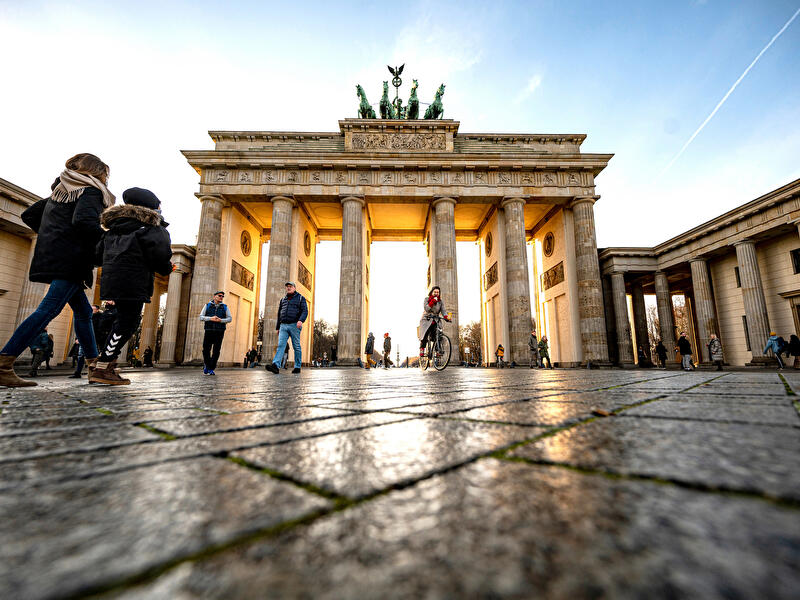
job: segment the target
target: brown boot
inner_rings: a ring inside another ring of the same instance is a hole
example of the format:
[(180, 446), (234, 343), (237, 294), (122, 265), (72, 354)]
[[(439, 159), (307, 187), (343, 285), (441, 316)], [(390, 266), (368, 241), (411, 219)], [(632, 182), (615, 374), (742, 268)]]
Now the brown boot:
[(16, 357), (8, 355), (0, 355), (0, 386), (13, 387), (25, 387), (36, 386), (37, 382), (27, 381), (18, 377), (14, 371), (13, 367)]
[(111, 385), (127, 385), (131, 383), (129, 379), (122, 378), (114, 368), (116, 365), (116, 361), (112, 361), (111, 363), (103, 363), (98, 361), (95, 366), (95, 367), (89, 376), (89, 383), (95, 383)]

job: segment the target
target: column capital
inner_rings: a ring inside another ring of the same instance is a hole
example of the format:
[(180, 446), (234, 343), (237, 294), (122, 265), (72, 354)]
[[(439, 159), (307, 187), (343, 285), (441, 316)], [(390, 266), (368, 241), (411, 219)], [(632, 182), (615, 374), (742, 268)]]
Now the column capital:
[(697, 256), (697, 257), (690, 258), (688, 261), (690, 264), (693, 263), (707, 263), (707, 258)]
[(500, 203), (500, 207), (504, 208), (508, 205), (514, 203), (521, 203), (524, 205), (526, 201), (530, 196), (524, 195), (519, 195), (517, 196), (507, 196), (503, 197)]
[(220, 195), (206, 195), (196, 194), (196, 197), (203, 203), (215, 201), (220, 202), (224, 206), (226, 203), (225, 199)]
[(341, 195), (339, 198), (342, 205), (346, 202), (354, 201), (360, 203), (362, 207), (366, 205), (365, 201), (364, 196), (348, 194), (349, 195)]
[(273, 196), (270, 200), (273, 204), (277, 201), (278, 202), (288, 202), (292, 207), (297, 206), (297, 202), (295, 200), (292, 196), (287, 196), (279, 195), (277, 196)]
[(431, 208), (435, 208), (438, 204), (443, 203), (450, 203), (454, 206), (457, 204), (458, 200), (456, 197), (450, 196), (435, 196), (431, 204)]
[(590, 203), (593, 205), (596, 201), (600, 199), (599, 194), (594, 196), (587, 196), (575, 197), (567, 203), (567, 208), (572, 209), (576, 206), (583, 203)]
[(732, 245), (735, 247), (741, 245), (754, 245), (755, 243), (754, 239), (748, 238), (744, 238), (733, 242)]

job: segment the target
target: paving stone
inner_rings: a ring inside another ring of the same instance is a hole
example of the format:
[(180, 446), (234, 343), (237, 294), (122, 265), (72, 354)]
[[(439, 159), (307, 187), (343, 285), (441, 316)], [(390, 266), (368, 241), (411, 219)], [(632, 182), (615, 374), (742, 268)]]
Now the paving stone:
[(82, 593), (106, 582), (120, 580), (166, 562), (303, 515), (330, 505), (328, 501), (290, 484), (284, 483), (221, 459), (205, 458), (136, 470), (132, 472), (50, 487), (36, 495), (0, 494), (3, 515), (15, 515), (13, 520), (4, 517), (0, 523), (0, 598), (44, 598)]
[(535, 400), (501, 404), (458, 412), (450, 415), (459, 418), (474, 419), (484, 421), (496, 421), (523, 425), (562, 426), (592, 417), (592, 411), (597, 408), (610, 411), (620, 407), (619, 403), (612, 400), (599, 400), (594, 403), (572, 402), (549, 402), (544, 398)]
[(744, 422), (748, 423), (800, 427), (800, 417), (795, 409), (784, 398), (784, 405), (774, 405), (713, 402), (709, 403), (701, 401), (669, 400), (661, 400), (629, 409), (622, 414), (626, 417), (639, 416), (689, 419), (729, 422)]
[(323, 436), (348, 430), (361, 431), (369, 428), (410, 419), (409, 415), (396, 415), (388, 413), (372, 413), (309, 421), (287, 425), (274, 426), (167, 441), (157, 436), (151, 443), (139, 444), (122, 442), (99, 451), (74, 452), (64, 451), (26, 457), (0, 457), (0, 491), (11, 489), (22, 486), (41, 486), (51, 483), (91, 477), (106, 473), (181, 459), (225, 452), (267, 444), (282, 444), (293, 440)]
[(26, 459), (30, 455), (44, 455), (55, 452), (62, 453), (67, 451), (88, 450), (116, 445), (120, 443), (127, 444), (159, 438), (143, 428), (125, 424), (101, 428), (57, 430), (23, 436), (5, 437), (0, 437), (0, 461), (9, 461)]
[(330, 408), (310, 407), (298, 407), (288, 406), (283, 408), (246, 412), (242, 412), (226, 415), (212, 415), (199, 417), (195, 416), (191, 419), (150, 420), (146, 421), (162, 431), (178, 436), (193, 435), (220, 432), (232, 431), (240, 429), (298, 423), (320, 419), (327, 419), (339, 417), (353, 416), (353, 413)]
[(150, 583), (115, 595), (126, 600), (188, 598), (325, 598), (549, 598), (553, 599), (632, 598), (797, 598), (797, 550), (800, 545), (800, 524), (795, 510), (777, 507), (760, 500), (705, 493), (646, 482), (636, 482), (579, 474), (565, 469), (514, 464), (488, 459), (321, 519), (307, 526), (174, 569)]
[(468, 461), (478, 456), (504, 447), (514, 442), (525, 440), (544, 432), (544, 428), (511, 426), (436, 419), (417, 419), (356, 432), (346, 432), (324, 437), (271, 446), (266, 446), (233, 453), (251, 463), (290, 475), (296, 479), (351, 497), (361, 497), (392, 486), (401, 485)]
[(663, 419), (610, 417), (560, 432), (552, 436), (518, 448), (512, 454), (516, 456), (595, 469), (607, 469), (615, 472), (671, 479), (709, 486), (758, 491), (777, 496), (800, 499), (800, 432), (793, 428), (762, 427), (751, 425)]

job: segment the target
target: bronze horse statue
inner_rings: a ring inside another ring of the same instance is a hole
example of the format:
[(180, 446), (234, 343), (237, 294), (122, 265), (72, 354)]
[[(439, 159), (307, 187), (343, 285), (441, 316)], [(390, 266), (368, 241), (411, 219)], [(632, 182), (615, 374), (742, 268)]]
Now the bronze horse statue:
[(438, 119), (442, 117), (443, 113), (443, 107), (441, 99), (445, 89), (445, 85), (441, 84), (435, 95), (434, 102), (429, 106), (424, 115), (424, 119)]
[(409, 98), (407, 108), (407, 119), (419, 119), (419, 100), (417, 95), (417, 91), (418, 83), (416, 79), (413, 79)]
[(360, 84), (357, 84), (356, 89), (360, 102), (358, 110), (359, 117), (363, 119), (376, 119), (377, 117), (374, 110), (367, 100), (364, 90)]
[(380, 113), (382, 119), (395, 119), (397, 116), (394, 107), (389, 99), (388, 92), (388, 81), (383, 81), (383, 95), (380, 101), (379, 107)]

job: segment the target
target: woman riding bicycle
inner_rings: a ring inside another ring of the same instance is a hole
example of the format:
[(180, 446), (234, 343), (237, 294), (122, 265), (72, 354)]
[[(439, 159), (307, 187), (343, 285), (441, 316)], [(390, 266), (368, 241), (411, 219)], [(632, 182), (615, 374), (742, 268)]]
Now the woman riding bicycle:
[(434, 286), (430, 291), (424, 302), (423, 314), (419, 324), (420, 344), (420, 357), (424, 357), (425, 353), (425, 347), (429, 339), (432, 338), (436, 330), (436, 317), (440, 316), (449, 322), (450, 318), (446, 312), (440, 295), (441, 291), (438, 286)]

